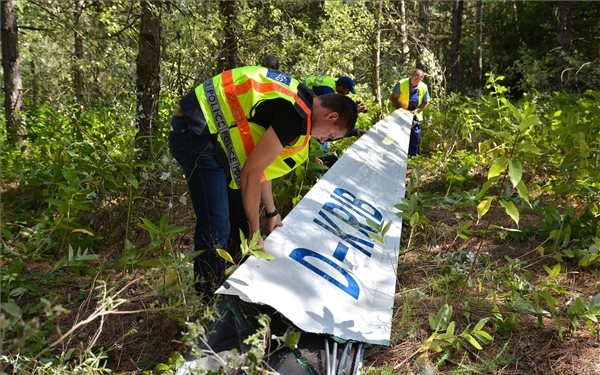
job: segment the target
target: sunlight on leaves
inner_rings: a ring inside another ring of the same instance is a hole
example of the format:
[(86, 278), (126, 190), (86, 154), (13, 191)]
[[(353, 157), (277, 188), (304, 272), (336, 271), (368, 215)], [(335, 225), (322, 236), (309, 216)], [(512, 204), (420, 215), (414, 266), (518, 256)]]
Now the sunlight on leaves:
[(518, 227), (520, 216), (519, 211), (518, 209), (512, 201), (509, 201), (501, 200), (500, 203), (505, 209), (505, 211), (511, 218), (516, 224)]
[(527, 188), (524, 182), (522, 180), (516, 185), (518, 196), (526, 202), (527, 202), (531, 208), (531, 204), (529, 198), (529, 193)]
[(508, 159), (504, 158), (498, 158), (493, 161), (492, 165), (489, 170), (488, 175), (488, 180), (494, 177), (498, 176), (505, 171), (508, 165)]
[(492, 202), (494, 198), (495, 197), (489, 196), (485, 198), (477, 205), (478, 220), (479, 220), (489, 211)]
[(230, 254), (226, 250), (219, 248), (217, 248), (216, 251), (219, 256), (224, 259), (228, 262), (233, 264), (235, 263), (233, 259)]
[(521, 182), (522, 176), (522, 165), (520, 161), (511, 159), (508, 164), (509, 176), (513, 187), (515, 187)]

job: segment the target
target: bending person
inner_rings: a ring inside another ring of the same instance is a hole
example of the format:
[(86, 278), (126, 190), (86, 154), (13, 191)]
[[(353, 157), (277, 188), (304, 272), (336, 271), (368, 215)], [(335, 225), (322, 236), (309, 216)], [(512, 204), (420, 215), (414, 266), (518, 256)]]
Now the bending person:
[(226, 262), (217, 255), (216, 248), (228, 249), (233, 257), (239, 259), (239, 249), (230, 245), (241, 229), (248, 236), (259, 231), (259, 211), (261, 196), (261, 184), (288, 173), (308, 158), (309, 140), (312, 136), (320, 142), (345, 137), (354, 127), (358, 114), (355, 103), (344, 95), (332, 94), (314, 97), (308, 87), (287, 75), (262, 67), (242, 67), (227, 71), (207, 80), (184, 97), (171, 120), (169, 140), (170, 151), (183, 169), (196, 216), (196, 226), (194, 240), (195, 250), (200, 252), (194, 262), (197, 292), (212, 294), (214, 287), (224, 282)]

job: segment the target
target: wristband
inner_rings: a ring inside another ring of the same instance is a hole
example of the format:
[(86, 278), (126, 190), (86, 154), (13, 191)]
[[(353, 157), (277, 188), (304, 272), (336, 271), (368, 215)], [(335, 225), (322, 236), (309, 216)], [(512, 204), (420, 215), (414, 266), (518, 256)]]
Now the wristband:
[(272, 218), (278, 215), (279, 214), (276, 208), (273, 212), (265, 212), (264, 217), (267, 218)]

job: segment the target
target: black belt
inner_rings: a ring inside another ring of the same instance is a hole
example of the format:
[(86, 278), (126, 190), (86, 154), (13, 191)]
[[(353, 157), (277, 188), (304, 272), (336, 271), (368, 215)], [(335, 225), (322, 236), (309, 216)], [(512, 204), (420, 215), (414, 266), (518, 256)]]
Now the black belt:
[(187, 124), (175, 124), (172, 122), (171, 121), (170, 131), (175, 132), (179, 132), (184, 133), (191, 129), (190, 128)]

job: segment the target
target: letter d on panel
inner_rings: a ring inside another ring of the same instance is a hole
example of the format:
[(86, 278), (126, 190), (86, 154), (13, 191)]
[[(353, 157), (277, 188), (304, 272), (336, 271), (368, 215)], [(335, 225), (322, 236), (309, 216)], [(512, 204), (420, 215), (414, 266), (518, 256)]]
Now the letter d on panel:
[[(355, 299), (358, 299), (360, 289), (357, 283), (351, 275), (343, 268), (333, 260), (317, 252), (304, 248), (296, 248), (290, 253), (290, 257), (339, 288), (351, 296)], [(308, 257), (313, 257), (325, 263), (339, 272), (345, 279), (347, 281), (347, 285), (342, 284), (342, 283), (326, 273), (313, 264), (309, 263), (306, 259)]]

